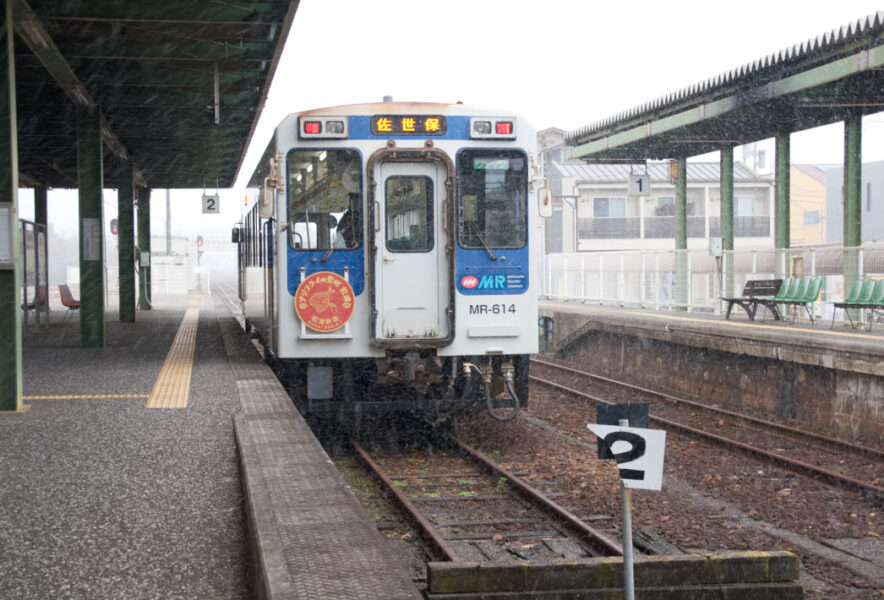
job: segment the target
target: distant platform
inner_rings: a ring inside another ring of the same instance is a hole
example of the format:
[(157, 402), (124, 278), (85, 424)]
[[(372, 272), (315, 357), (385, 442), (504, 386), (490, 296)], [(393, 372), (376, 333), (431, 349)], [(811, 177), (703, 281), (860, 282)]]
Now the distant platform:
[(564, 356), (577, 357), (610, 374), (629, 373), (631, 377), (662, 388), (725, 401), (736, 406), (749, 405), (826, 426), (852, 439), (884, 434), (884, 324), (874, 323), (871, 332), (852, 328), (843, 322), (819, 321), (813, 324), (802, 314), (779, 322), (760, 313), (753, 322), (734, 311), (729, 320), (711, 313), (643, 310), (567, 302), (541, 301), (538, 315), (554, 319), (545, 341), (541, 330), (541, 347)]

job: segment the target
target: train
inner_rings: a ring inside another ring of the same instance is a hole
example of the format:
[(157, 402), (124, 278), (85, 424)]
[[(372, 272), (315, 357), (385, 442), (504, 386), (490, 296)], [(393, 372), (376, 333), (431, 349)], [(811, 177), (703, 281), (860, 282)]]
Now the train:
[(290, 114), (278, 126), (249, 184), (258, 190), (231, 233), (238, 250), (238, 296), (248, 330), (260, 339), (268, 358), (282, 370), (296, 404), (305, 413), (359, 414), (410, 411), (437, 422), (463, 411), (487, 410), (496, 420), (511, 420), (528, 401), (529, 356), (538, 350), (537, 306), (542, 258), (542, 218), (551, 214), (550, 191), (536, 153), (536, 132), (526, 120), (513, 113), (455, 104), (384, 101), (331, 107)]

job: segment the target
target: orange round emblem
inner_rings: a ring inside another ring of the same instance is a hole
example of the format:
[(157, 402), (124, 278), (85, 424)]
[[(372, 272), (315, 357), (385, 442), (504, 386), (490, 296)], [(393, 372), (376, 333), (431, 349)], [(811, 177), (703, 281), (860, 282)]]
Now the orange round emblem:
[(303, 280), (297, 289), (294, 300), (296, 314), (306, 326), (315, 331), (324, 333), (334, 331), (344, 326), (351, 317), (354, 310), (354, 290), (344, 278), (333, 272), (318, 272), (310, 275)]

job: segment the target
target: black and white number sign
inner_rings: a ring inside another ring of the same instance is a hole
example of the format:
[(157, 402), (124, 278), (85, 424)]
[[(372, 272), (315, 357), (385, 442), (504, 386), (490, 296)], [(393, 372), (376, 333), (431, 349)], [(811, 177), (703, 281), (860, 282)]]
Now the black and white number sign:
[(649, 196), (651, 192), (650, 188), (651, 184), (650, 176), (646, 174), (630, 174), (628, 177), (628, 194), (631, 196)]
[(220, 203), (218, 194), (202, 194), (202, 214), (220, 214)]
[(665, 444), (665, 431), (640, 428), (632, 428), (610, 425), (587, 424), (587, 428), (609, 446), (619, 468), (622, 481), (627, 488), (660, 490), (662, 486), (663, 465)]

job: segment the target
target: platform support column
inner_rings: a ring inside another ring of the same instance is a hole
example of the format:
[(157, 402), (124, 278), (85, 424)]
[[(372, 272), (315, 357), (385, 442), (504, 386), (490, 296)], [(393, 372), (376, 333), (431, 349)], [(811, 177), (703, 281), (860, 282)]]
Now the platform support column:
[(133, 167), (132, 163), (126, 163), (120, 174), (118, 193), (118, 253), (119, 275), (119, 321), (124, 322), (135, 322), (135, 268), (134, 237), (135, 233), (134, 222), (134, 198)]
[(720, 231), (722, 243), (722, 270), (723, 276), (722, 295), (726, 297), (734, 297), (733, 259), (734, 241), (733, 182), (733, 146), (721, 147), (720, 154)]
[(688, 237), (687, 226), (687, 157), (678, 157), (677, 162), (676, 193), (676, 230), (675, 234), (676, 262), (676, 301), (678, 310), (687, 310), (690, 291), (687, 286), (689, 281), (687, 241)]
[[(48, 195), (46, 186), (37, 186), (34, 190), (34, 201), (35, 223), (47, 226), (48, 222), (47, 197)], [(46, 231), (48, 236), (48, 228)]]
[(775, 233), (776, 275), (781, 278), (790, 276), (788, 257), (790, 243), (790, 133), (782, 133), (777, 135), (775, 140), (776, 146), (775, 199)]
[(862, 213), (861, 196), (862, 176), (861, 153), (861, 116), (852, 116), (844, 121), (844, 178), (843, 182), (844, 198), (844, 231), (843, 235), (844, 257), (843, 265), (844, 279), (844, 289), (849, 290), (857, 278), (861, 276), (860, 253), (859, 249), (862, 243)]
[(151, 292), (150, 282), (151, 276), (150, 253), (150, 188), (138, 188), (137, 201), (137, 218), (139, 261), (138, 310), (150, 310)]
[(78, 162), (80, 261), (80, 321), (81, 343), (83, 347), (103, 347), (105, 341), (104, 266), (103, 174), (103, 155), (100, 125), (100, 110), (80, 110), (78, 117)]
[(12, 2), (5, 2), (0, 17), (0, 99), (0, 195), (0, 201), (14, 225), (11, 229), (14, 263), (11, 268), (0, 268), (0, 411), (20, 411), (22, 407), (22, 318), (20, 305), (21, 301), (21, 247), (19, 239), (17, 192), (18, 180), (16, 94), (13, 44), (14, 38), (12, 8)]

